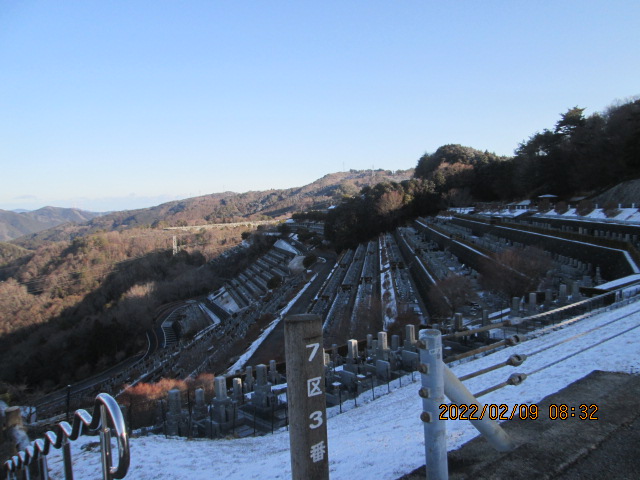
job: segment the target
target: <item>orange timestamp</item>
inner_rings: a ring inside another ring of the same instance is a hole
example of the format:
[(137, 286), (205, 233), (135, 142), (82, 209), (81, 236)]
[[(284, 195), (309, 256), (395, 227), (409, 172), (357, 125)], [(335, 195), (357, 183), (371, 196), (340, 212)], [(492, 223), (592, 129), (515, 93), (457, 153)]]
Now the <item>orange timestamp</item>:
[[(438, 406), (440, 411), (439, 420), (480, 420), (487, 418), (494, 420), (510, 420), (514, 418), (524, 420), (535, 420), (539, 418), (541, 409), (537, 404), (515, 404), (512, 407), (506, 404), (487, 404), (483, 405), (475, 404), (442, 404)], [(597, 420), (598, 405), (594, 404), (582, 404), (578, 406), (573, 406), (565, 404), (550, 404), (548, 408), (548, 418), (552, 420), (566, 420), (572, 418), (577, 418), (581, 420)]]

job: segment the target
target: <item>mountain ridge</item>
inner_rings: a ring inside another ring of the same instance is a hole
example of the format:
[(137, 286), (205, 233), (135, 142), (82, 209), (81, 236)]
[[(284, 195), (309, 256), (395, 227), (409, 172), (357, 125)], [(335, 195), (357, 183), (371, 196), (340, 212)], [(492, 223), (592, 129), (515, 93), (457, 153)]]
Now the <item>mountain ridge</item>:
[(68, 240), (75, 237), (88, 235), (100, 231), (108, 231), (139, 227), (158, 228), (199, 225), (215, 223), (231, 223), (239, 221), (274, 219), (283, 218), (297, 211), (326, 208), (334, 203), (338, 203), (343, 196), (353, 196), (358, 194), (361, 188), (383, 182), (400, 182), (412, 178), (414, 169), (393, 171), (380, 169), (329, 173), (307, 185), (285, 189), (274, 189), (259, 191), (214, 193), (180, 200), (175, 200), (152, 207), (107, 213), (87, 220), (84, 224), (60, 225), (14, 238), (11, 243), (27, 248), (35, 248), (44, 242)]
[(85, 222), (104, 214), (100, 213), (86, 211), (74, 208), (66, 208), (47, 206), (36, 210), (23, 212), (9, 211), (0, 209), (0, 241), (8, 241), (22, 236), (39, 232), (69, 222), (80, 223)]

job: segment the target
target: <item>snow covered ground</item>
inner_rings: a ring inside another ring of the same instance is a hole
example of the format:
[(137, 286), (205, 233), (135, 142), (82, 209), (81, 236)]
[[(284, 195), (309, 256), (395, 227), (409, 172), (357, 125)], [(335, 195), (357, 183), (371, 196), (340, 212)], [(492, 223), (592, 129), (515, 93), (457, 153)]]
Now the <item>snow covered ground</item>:
[(394, 322), (397, 315), (397, 304), (395, 296), (395, 291), (393, 287), (393, 278), (390, 270), (391, 268), (388, 258), (388, 252), (384, 255), (382, 254), (386, 249), (386, 244), (384, 235), (378, 238), (380, 255), (379, 256), (379, 266), (381, 286), (381, 294), (384, 318), (383, 322), (385, 330)]
[[(535, 218), (561, 218), (574, 220), (591, 221), (602, 221), (616, 223), (640, 223), (640, 210), (637, 208), (623, 208), (617, 209), (617, 214), (611, 217), (606, 214), (604, 209), (600, 208), (596, 208), (587, 214), (583, 215), (578, 214), (576, 208), (571, 208), (563, 213), (559, 213), (552, 209), (546, 212), (541, 213), (536, 210), (520, 209), (510, 209), (506, 208), (501, 210), (493, 210), (478, 213), (478, 215), (491, 216), (516, 217), (529, 212), (533, 213)], [(472, 209), (455, 209), (449, 209), (458, 213), (467, 214), (474, 210)]]
[(570, 208), (565, 213), (559, 214), (553, 210), (542, 214), (539, 213), (534, 216), (539, 217), (550, 217), (576, 219), (589, 220), (604, 220), (622, 222), (640, 222), (640, 211), (636, 208), (623, 208), (617, 209), (617, 215), (609, 217), (601, 207), (593, 210), (586, 215), (581, 216), (577, 213), (576, 208)]
[[(464, 382), (471, 392), (477, 392), (506, 380), (511, 373), (523, 372), (529, 375), (522, 385), (506, 387), (480, 398), (483, 403), (529, 404), (535, 403), (595, 370), (640, 373), (640, 301), (625, 307), (596, 315), (576, 322), (567, 321), (562, 328), (549, 328), (547, 334), (538, 336), (514, 347), (452, 367), (458, 377), (501, 362), (516, 353), (525, 353), (530, 357), (518, 368), (506, 367)], [(364, 393), (359, 400), (357, 409), (350, 400), (344, 404), (345, 413), (337, 415), (337, 407), (329, 409), (328, 434), (331, 477), (337, 479), (395, 479), (425, 463), (423, 426), (419, 418), (422, 406), (418, 393), (420, 377), (416, 374), (414, 384), (409, 376), (402, 379), (402, 388), (395, 379), (388, 394), (386, 384), (377, 388), (375, 401), (371, 401), (371, 392)], [(283, 430), (271, 435), (233, 440), (190, 440), (152, 436), (131, 439), (131, 466), (126, 478), (143, 480), (161, 478), (197, 480), (214, 478), (239, 479), (290, 479), (289, 437), (287, 431)], [(101, 475), (98, 447), (87, 448), (97, 437), (84, 437), (73, 443), (75, 478), (100, 479)], [(477, 432), (468, 421), (447, 421), (448, 449), (455, 449), (476, 436)], [(63, 478), (60, 451), (50, 454), (51, 478)]]

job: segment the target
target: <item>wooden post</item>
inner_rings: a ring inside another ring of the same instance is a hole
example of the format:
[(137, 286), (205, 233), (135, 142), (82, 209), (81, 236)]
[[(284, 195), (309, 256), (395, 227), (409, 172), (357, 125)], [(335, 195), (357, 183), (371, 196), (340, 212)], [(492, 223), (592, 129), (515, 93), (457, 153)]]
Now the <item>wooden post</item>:
[(329, 480), (328, 446), (326, 420), (326, 406), (324, 372), (324, 360), (321, 317), (317, 315), (305, 314), (285, 317), (285, 345), (288, 403), (290, 423), (290, 443), (292, 480)]

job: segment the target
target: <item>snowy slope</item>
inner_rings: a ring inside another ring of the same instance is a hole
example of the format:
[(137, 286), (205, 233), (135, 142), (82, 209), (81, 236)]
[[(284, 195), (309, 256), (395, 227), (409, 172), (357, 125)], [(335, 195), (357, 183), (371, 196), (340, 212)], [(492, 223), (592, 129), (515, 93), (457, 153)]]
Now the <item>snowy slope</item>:
[[(535, 403), (595, 370), (640, 373), (640, 301), (631, 305), (572, 323), (511, 348), (453, 367), (453, 371), (459, 376), (499, 363), (515, 353), (525, 353), (530, 357), (517, 369), (507, 367), (465, 382), (471, 392), (477, 392), (504, 381), (511, 373), (524, 372), (530, 375), (521, 386), (507, 387), (480, 398), (482, 402), (514, 404)], [(371, 392), (364, 393), (355, 409), (351, 400), (343, 406), (349, 410), (337, 416), (337, 408), (330, 409), (328, 427), (331, 477), (337, 479), (394, 479), (424, 464), (424, 435), (420, 418), (421, 400), (418, 396), (419, 381), (417, 373), (413, 384), (410, 376), (404, 378), (400, 389), (398, 380), (394, 379), (390, 395), (386, 385), (377, 388), (376, 401), (371, 401)], [(163, 478), (197, 480), (221, 477), (228, 479), (290, 479), (289, 439), (286, 430), (272, 435), (234, 440), (185, 440), (151, 436), (131, 439), (131, 466), (126, 479), (150, 479)], [(81, 445), (96, 441), (97, 437), (84, 437), (73, 443), (75, 478), (101, 479), (98, 448), (80, 451)], [(475, 436), (477, 432), (467, 421), (447, 421), (448, 449), (455, 449)], [(63, 478), (61, 455), (57, 451), (50, 455), (50, 465), (54, 470), (52, 478)]]

